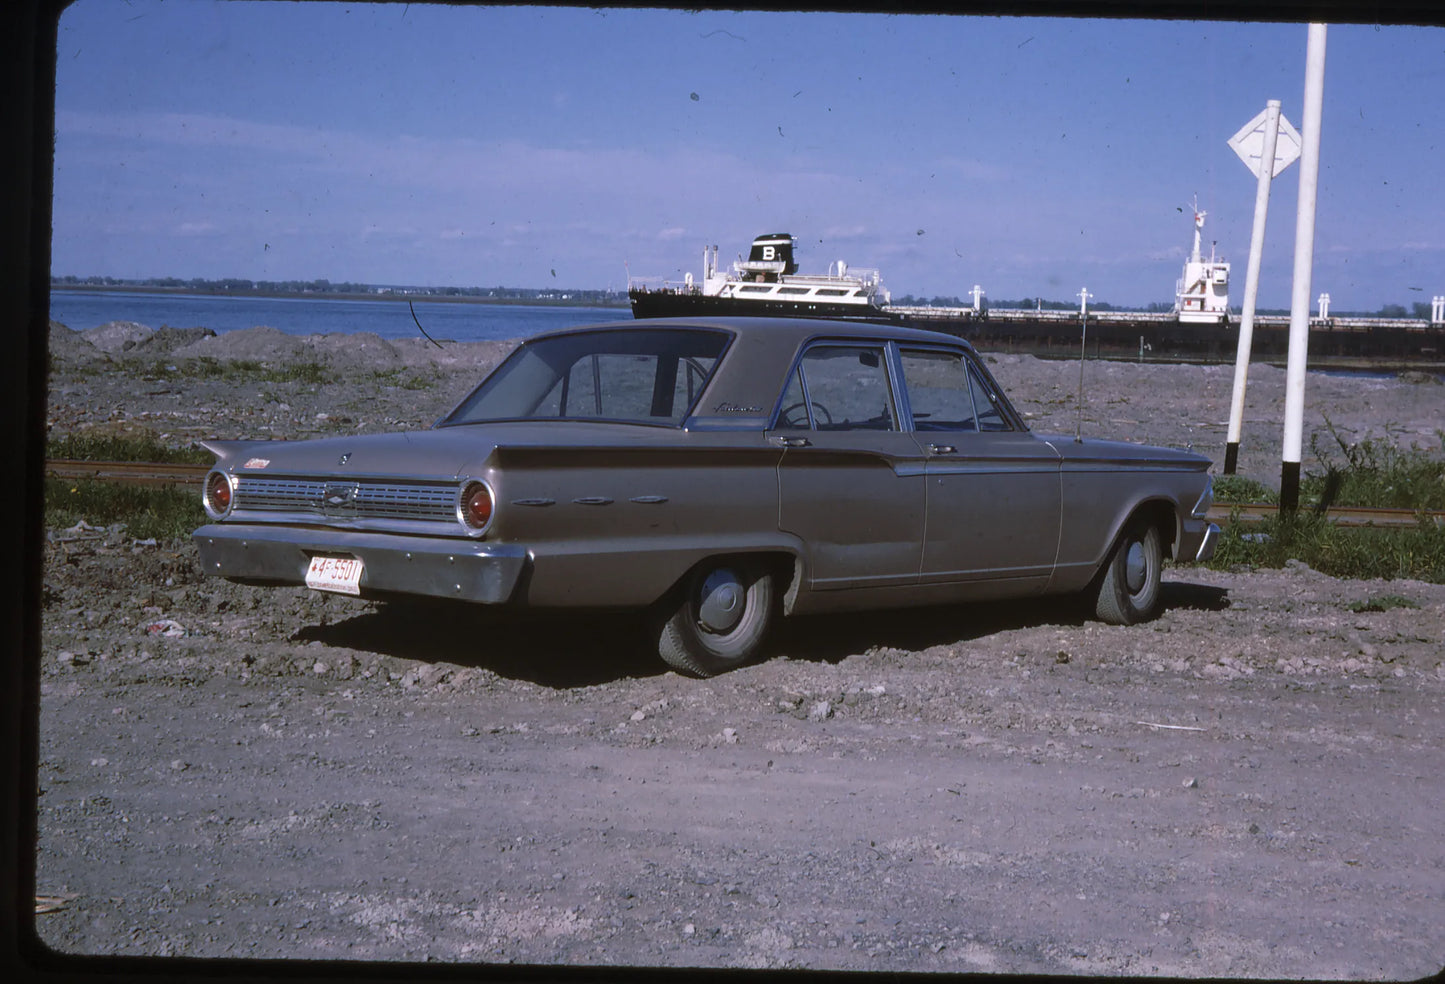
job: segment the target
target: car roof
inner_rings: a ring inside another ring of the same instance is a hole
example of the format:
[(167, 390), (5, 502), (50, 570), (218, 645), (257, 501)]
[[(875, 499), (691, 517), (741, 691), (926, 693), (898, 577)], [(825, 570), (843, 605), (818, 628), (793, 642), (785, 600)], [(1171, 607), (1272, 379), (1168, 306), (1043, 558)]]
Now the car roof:
[(813, 319), (760, 317), (676, 317), (609, 322), (551, 331), (533, 337), (534, 341), (588, 331), (689, 330), (726, 332), (733, 336), (688, 425), (744, 429), (765, 426), (778, 402), (799, 349), (813, 341), (890, 341), (920, 345), (942, 345), (974, 351), (966, 340), (941, 333), (884, 324)]
[(714, 316), (710, 317), (679, 317), (639, 319), (588, 324), (553, 330), (534, 336), (538, 338), (582, 330), (607, 330), (649, 328), (679, 328), (724, 329), (742, 338), (766, 338), (782, 345), (794, 346), (811, 337), (877, 339), (881, 338), (923, 344), (953, 344), (973, 348), (965, 339), (943, 333), (888, 324), (805, 318), (739, 316)]

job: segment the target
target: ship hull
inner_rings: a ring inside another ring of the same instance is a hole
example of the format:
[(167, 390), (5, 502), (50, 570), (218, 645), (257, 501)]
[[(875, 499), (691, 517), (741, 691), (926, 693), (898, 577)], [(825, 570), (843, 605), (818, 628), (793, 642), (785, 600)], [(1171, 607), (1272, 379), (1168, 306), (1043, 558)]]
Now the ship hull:
[[(1083, 349), (1090, 357), (1158, 361), (1231, 362), (1236, 358), (1240, 329), (1236, 322), (1207, 324), (1183, 323), (1174, 317), (1110, 312), (1090, 315), (1082, 331), (1079, 315), (999, 311), (981, 316), (967, 309), (930, 313), (916, 308), (891, 311), (873, 306), (746, 300), (667, 291), (636, 291), (629, 294), (635, 319), (712, 316), (794, 317), (898, 325), (942, 332), (969, 340), (980, 350), (1075, 358)], [(1445, 363), (1445, 327), (1420, 321), (1391, 322), (1378, 319), (1315, 319), (1310, 327), (1308, 356), (1310, 365), (1412, 366), (1437, 367)], [(1256, 320), (1250, 349), (1253, 361), (1282, 361), (1288, 356), (1289, 320), (1276, 316)]]
[(852, 304), (724, 297), (677, 291), (635, 291), (628, 291), (634, 318), (643, 319), (714, 316), (783, 317), (854, 321), (887, 324), (901, 324), (900, 320), (871, 305)]
[[(1091, 315), (1084, 326), (1076, 314), (1067, 320), (1020, 317), (1000, 318), (996, 312), (993, 316), (961, 322), (956, 318), (908, 317), (902, 322), (908, 326), (962, 335), (981, 349), (1051, 356), (1077, 356), (1082, 350), (1092, 357), (1205, 362), (1234, 362), (1239, 347), (1239, 325), (1233, 321), (1208, 324), (1182, 323), (1176, 319), (1134, 318), (1114, 312), (1097, 318)], [(1309, 365), (1322, 366), (1341, 363), (1419, 365), (1445, 364), (1445, 326), (1424, 322), (1392, 323), (1377, 319), (1314, 319), (1310, 325), (1307, 352)], [(1255, 321), (1250, 345), (1252, 361), (1283, 361), (1288, 357), (1289, 319), (1274, 317)]]

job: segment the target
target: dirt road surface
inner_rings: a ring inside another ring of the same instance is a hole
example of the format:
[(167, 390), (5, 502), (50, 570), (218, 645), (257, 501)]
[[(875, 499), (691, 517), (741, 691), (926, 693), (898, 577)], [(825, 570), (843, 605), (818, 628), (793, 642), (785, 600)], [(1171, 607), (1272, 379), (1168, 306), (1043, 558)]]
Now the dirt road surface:
[[(1445, 760), (1445, 585), (1335, 580), (1297, 564), (1277, 572), (1170, 568), (1162, 618), (1137, 627), (1102, 626), (1068, 603), (999, 604), (785, 621), (765, 662), (708, 681), (667, 673), (631, 617), (508, 620), (445, 606), (382, 606), (299, 590), (260, 590), (201, 578), (191, 545), (135, 542), (122, 528), (50, 530), (44, 574), (37, 866), (41, 940), (61, 953), (513, 963), (1395, 979), (1434, 974), (1445, 961), (1445, 821), (1437, 805)], [(105, 428), (225, 437), (414, 425), (441, 411), (494, 352), (461, 366), (384, 353), (430, 386), (276, 384), (265, 393), (136, 382), (69, 336), (52, 384), (52, 426), (58, 433)], [(1213, 441), (1220, 420), (1196, 368), (1146, 366), (1097, 372), (1094, 433), (1120, 433), (1103, 417), (1133, 414), (1136, 438), (1170, 444), (1194, 430)], [(1429, 432), (1441, 395), (1432, 383), (1356, 380), (1323, 383), (1350, 433)], [(1064, 414), (1075, 372), (1009, 356), (994, 369), (1036, 421)]]

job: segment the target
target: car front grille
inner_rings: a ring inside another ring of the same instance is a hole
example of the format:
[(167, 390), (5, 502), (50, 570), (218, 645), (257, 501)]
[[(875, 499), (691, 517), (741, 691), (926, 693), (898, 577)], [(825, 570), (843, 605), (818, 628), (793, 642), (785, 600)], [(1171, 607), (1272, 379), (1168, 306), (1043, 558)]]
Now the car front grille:
[(311, 514), (324, 519), (388, 519), (433, 522), (457, 522), (457, 483), (404, 483), (369, 480), (304, 479), (243, 475), (238, 477), (235, 506), (236, 511), (278, 512)]

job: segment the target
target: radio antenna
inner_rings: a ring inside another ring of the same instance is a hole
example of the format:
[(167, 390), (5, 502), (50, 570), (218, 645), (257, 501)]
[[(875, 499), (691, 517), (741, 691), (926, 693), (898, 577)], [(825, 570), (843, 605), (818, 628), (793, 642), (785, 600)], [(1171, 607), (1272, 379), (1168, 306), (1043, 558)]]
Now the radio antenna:
[(1093, 297), (1085, 287), (1078, 293), (1081, 301), (1080, 314), (1081, 336), (1081, 351), (1080, 355), (1078, 393), (1076, 403), (1076, 428), (1075, 443), (1082, 443), (1082, 420), (1084, 401), (1084, 367), (1087, 350), (1087, 301)]
[(413, 303), (411, 300), (408, 300), (409, 309), (414, 321), (422, 335), (429, 341), (438, 348), (442, 348), (441, 344), (431, 337), (422, 326), (415, 314)]

